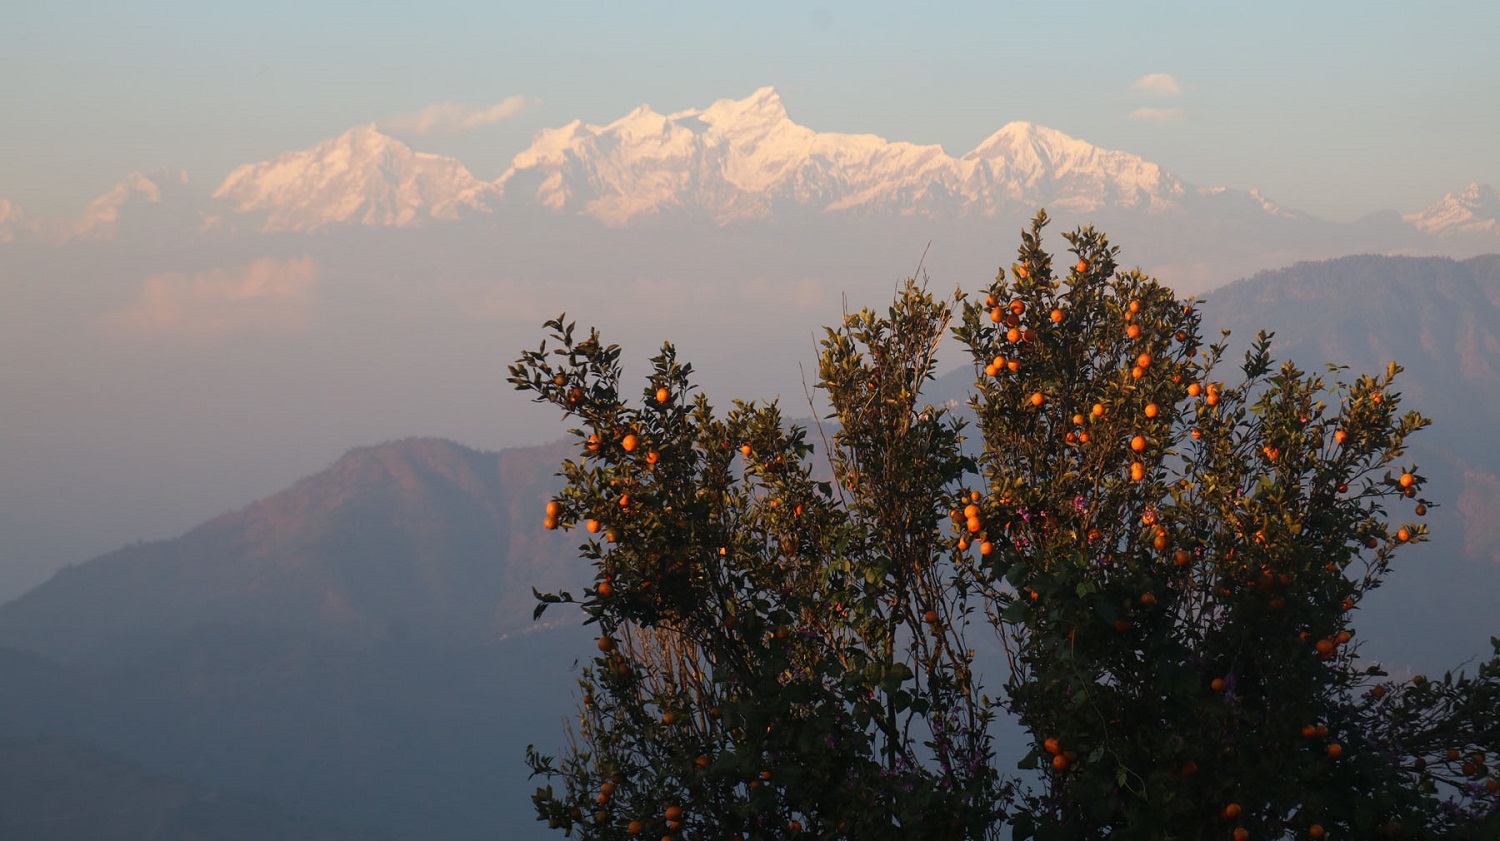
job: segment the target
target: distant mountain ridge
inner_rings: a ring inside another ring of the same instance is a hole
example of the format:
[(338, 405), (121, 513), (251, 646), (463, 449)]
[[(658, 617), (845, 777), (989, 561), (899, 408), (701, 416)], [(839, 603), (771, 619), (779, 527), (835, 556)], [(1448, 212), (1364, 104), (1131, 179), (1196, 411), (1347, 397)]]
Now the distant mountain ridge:
[(552, 210), (591, 216), (613, 226), (675, 210), (704, 213), (719, 223), (770, 216), (780, 206), (810, 207), (825, 212), (861, 210), (866, 212), (992, 215), (1002, 208), (1043, 204), (1088, 212), (1110, 205), (1156, 211), (1172, 205), (1190, 190), (1177, 179), (1137, 156), (1099, 149), (1056, 131), (1022, 122), (1010, 123), (961, 158), (950, 157), (941, 147), (891, 142), (875, 136), (816, 132), (793, 122), (774, 88), (762, 88), (744, 100), (720, 100), (707, 108), (660, 115), (646, 105), (603, 127), (575, 123), (539, 134), (531, 148), (518, 155), (498, 183), (510, 194), (519, 193)]
[(563, 452), (558, 445), (485, 453), (437, 439), (414, 439), (352, 450), (326, 470), (239, 511), (220, 516), (174, 540), (133, 545), (90, 562), (62, 570), (44, 585), (0, 608), (0, 643), (65, 659), (130, 656), (207, 625), (266, 627), (359, 644), (406, 636), (476, 643), (531, 629), (532, 586), (565, 586), (580, 569), (555, 541), (543, 542), (535, 529), (515, 527), (540, 508)]
[[(1196, 186), (1129, 152), (1102, 149), (1048, 127), (1010, 121), (972, 150), (955, 157), (936, 145), (918, 145), (870, 135), (815, 131), (792, 121), (777, 90), (766, 86), (746, 97), (663, 115), (644, 105), (604, 126), (577, 121), (542, 131), (495, 182), (481, 182), (457, 159), (420, 152), (367, 124), (272, 160), (238, 166), (207, 197), (171, 196), (183, 234), (211, 231), (308, 232), (341, 226), (407, 229), (481, 218), (505, 207), (587, 219), (618, 228), (661, 219), (704, 219), (723, 226), (795, 213), (953, 219), (1026, 216), (1038, 207), (1081, 213), (1184, 214), (1243, 229), (1249, 219), (1317, 221), (1281, 207), (1258, 192)], [(80, 220), (48, 225), (25, 215), (19, 207), (0, 198), (0, 243), (36, 238), (114, 238), (125, 198), (135, 193), (161, 205), (161, 176), (134, 173), (92, 204)], [(1488, 186), (1475, 184), (1395, 223), (1413, 237), (1500, 239), (1500, 203)], [(1366, 239), (1380, 241), (1373, 228)]]

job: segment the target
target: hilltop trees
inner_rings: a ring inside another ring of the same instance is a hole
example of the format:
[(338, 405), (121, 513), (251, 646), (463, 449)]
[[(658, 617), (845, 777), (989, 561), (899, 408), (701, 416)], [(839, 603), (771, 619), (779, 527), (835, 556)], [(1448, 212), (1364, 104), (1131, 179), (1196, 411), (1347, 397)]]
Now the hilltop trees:
[[(584, 838), (981, 838), (1009, 823), (1016, 838), (1480, 837), (1498, 822), (1491, 761), (1500, 733), (1500, 652), (1473, 677), (1395, 684), (1357, 658), (1351, 618), (1363, 595), (1381, 583), (1399, 546), (1424, 539), (1422, 476), (1402, 460), (1405, 439), (1428, 421), (1399, 407), (1395, 368), (1342, 385), (1272, 361), (1267, 337), (1257, 338), (1232, 384), (1221, 376), (1224, 345), (1203, 343), (1198, 308), (1137, 271), (1118, 272), (1117, 250), (1090, 228), (1069, 235), (1070, 266), (1058, 271), (1040, 242), (1040, 214), (1011, 266), (975, 299), (942, 300), (909, 282), (887, 312), (851, 314), (823, 339), (818, 385), (831, 413), (819, 451), (771, 405), (737, 404), (722, 416), (690, 383), (691, 370), (665, 345), (635, 406), (621, 394), (619, 350), (556, 319), (552, 339), (511, 367), (512, 381), (579, 420), (580, 458), (564, 464), (565, 491), (546, 508), (547, 528), (582, 528), (597, 579), (577, 600), (600, 630), (598, 655), (583, 673), (580, 722), (561, 758), (532, 753), (533, 770), (561, 784), (537, 791), (538, 816)], [(950, 328), (975, 361), (974, 435), (949, 411), (920, 401)], [(990, 725), (997, 714), (1015, 716), (1034, 740), (1026, 757), (994, 757)], [(977, 674), (973, 635), (995, 632), (1010, 666), (1004, 675)], [(1001, 775), (1018, 758), (1028, 780)], [(576, 597), (546, 593), (538, 610)]]

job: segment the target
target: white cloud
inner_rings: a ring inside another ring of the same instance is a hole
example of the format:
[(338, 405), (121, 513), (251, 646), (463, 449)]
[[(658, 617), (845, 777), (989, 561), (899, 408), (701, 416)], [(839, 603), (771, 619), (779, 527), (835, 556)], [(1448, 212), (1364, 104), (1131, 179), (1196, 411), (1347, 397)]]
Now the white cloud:
[(1168, 123), (1182, 122), (1185, 118), (1185, 112), (1179, 108), (1156, 108), (1146, 107), (1134, 110), (1127, 115), (1127, 119), (1133, 121)]
[(1166, 73), (1153, 73), (1140, 77), (1130, 84), (1130, 91), (1144, 93), (1161, 97), (1173, 97), (1181, 94), (1181, 87), (1177, 80), (1171, 75)]
[(284, 261), (267, 256), (237, 269), (213, 269), (196, 274), (170, 273), (147, 276), (138, 299), (130, 306), (105, 317), (106, 326), (127, 335), (156, 336), (205, 340), (253, 332), (287, 332), (305, 329), (309, 320), (318, 275), (317, 263), (309, 255)]
[(521, 96), (511, 96), (494, 105), (486, 106), (476, 106), (452, 103), (433, 104), (411, 113), (394, 117), (379, 123), (381, 130), (411, 135), (422, 136), (430, 134), (457, 134), (466, 132), (516, 116), (532, 105), (534, 101)]

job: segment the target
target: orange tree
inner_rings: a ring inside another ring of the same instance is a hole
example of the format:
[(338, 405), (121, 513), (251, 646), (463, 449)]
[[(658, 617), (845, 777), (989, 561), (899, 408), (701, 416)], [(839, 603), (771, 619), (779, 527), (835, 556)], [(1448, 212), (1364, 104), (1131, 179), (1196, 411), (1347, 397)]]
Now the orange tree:
[[(721, 416), (695, 387), (669, 344), (654, 359), (638, 404), (621, 394), (619, 350), (556, 319), (551, 343), (525, 354), (511, 369), (511, 381), (578, 419), (579, 458), (564, 463), (565, 490), (547, 505), (545, 527), (583, 530), (582, 554), (595, 562), (596, 580), (577, 600), (599, 631), (598, 654), (581, 678), (583, 705), (571, 747), (559, 758), (530, 753), (533, 770), (562, 782), (536, 792), (539, 817), (586, 838), (765, 838), (806, 832), (821, 838), (979, 838), (995, 827), (1000, 791), (990, 746), (990, 710), (973, 675), (945, 520), (948, 501), (973, 463), (960, 452), (960, 424), (944, 409), (919, 404), (919, 387), (932, 377), (937, 345), (950, 326), (951, 306), (909, 283), (888, 312), (852, 314), (824, 339), (819, 382), (837, 423), (817, 474), (805, 430), (785, 424), (776, 405), (737, 404)], [(573, 594), (543, 594), (539, 612)]]
[(1016, 837), (1071, 838), (1498, 837), (1493, 778), (1482, 753), (1495, 747), (1500, 709), (1500, 656), (1472, 678), (1396, 685), (1357, 658), (1351, 619), (1363, 596), (1382, 581), (1399, 546), (1424, 539), (1422, 476), (1401, 461), (1405, 439), (1429, 422), (1416, 412), (1401, 412), (1394, 363), (1385, 374), (1327, 387), (1324, 378), (1272, 362), (1266, 334), (1255, 339), (1233, 385), (1219, 380), (1224, 344), (1203, 346), (1198, 308), (1138, 271), (1118, 272), (1117, 250), (1090, 228), (1069, 235), (1071, 264), (1059, 270), (1041, 246), (1042, 214), (1024, 236), (1017, 263), (966, 309), (957, 332), (980, 372), (972, 404), (983, 436), (982, 502), (956, 529), (982, 545), (960, 563), (1006, 644), (1008, 706), (1035, 740), (1023, 767), (1042, 767), (1045, 784), (1015, 811)]
[[(1267, 337), (1257, 338), (1233, 384), (1219, 379), (1224, 346), (1203, 344), (1197, 307), (1139, 272), (1118, 272), (1115, 249), (1090, 228), (1069, 235), (1071, 266), (1058, 272), (1042, 246), (1040, 213), (1010, 270), (963, 308), (955, 333), (974, 358), (977, 453), (964, 454), (961, 422), (919, 400), (953, 309), (909, 283), (886, 314), (852, 314), (823, 340), (818, 382), (834, 423), (817, 471), (806, 431), (785, 423), (776, 406), (740, 404), (718, 415), (668, 345), (654, 360), (638, 406), (620, 394), (619, 350), (556, 319), (552, 339), (511, 366), (511, 381), (579, 420), (579, 458), (564, 464), (565, 490), (546, 506), (547, 528), (583, 528), (597, 578), (585, 594), (540, 594), (542, 605), (577, 601), (600, 630), (599, 653), (582, 675), (580, 721), (560, 758), (530, 752), (533, 771), (554, 781), (535, 794), (539, 818), (584, 838), (994, 837), (1007, 822), (1015, 838), (1499, 837), (1492, 755), (1500, 746), (1500, 652), (1473, 675), (1394, 683), (1357, 658), (1351, 619), (1363, 595), (1381, 583), (1399, 546), (1425, 539), (1421, 474), (1401, 461), (1405, 439), (1428, 421), (1399, 407), (1395, 369), (1344, 386), (1271, 361)], [(989, 737), (996, 706), (1017, 719), (1033, 739), (1019, 766), (1037, 770), (1032, 787), (1000, 778)], [(985, 698), (965, 634), (988, 620), (1009, 656), (1002, 702)]]

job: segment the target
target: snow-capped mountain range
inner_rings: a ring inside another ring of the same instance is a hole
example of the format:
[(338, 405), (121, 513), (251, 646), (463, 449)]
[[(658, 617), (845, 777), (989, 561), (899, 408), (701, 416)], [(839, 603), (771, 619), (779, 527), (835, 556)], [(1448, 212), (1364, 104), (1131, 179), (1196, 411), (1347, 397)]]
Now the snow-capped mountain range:
[[(1133, 214), (1218, 213), (1229, 207), (1238, 215), (1283, 220), (1307, 218), (1278, 206), (1257, 192), (1194, 186), (1134, 154), (1103, 149), (1049, 128), (1024, 122), (1009, 122), (974, 149), (956, 158), (942, 149), (862, 135), (814, 131), (791, 120), (776, 89), (766, 87), (744, 98), (664, 115), (644, 105), (604, 127), (577, 122), (542, 131), (495, 182), (480, 181), (457, 159), (419, 152), (367, 125), (275, 159), (234, 168), (208, 199), (189, 190), (182, 173), (132, 175), (88, 206), (81, 219), (43, 224), (0, 198), (0, 243), (35, 234), (51, 240), (114, 238), (133, 206), (155, 206), (155, 213), (202, 230), (305, 232), (339, 225), (402, 228), (437, 224), (515, 206), (622, 227), (667, 218), (707, 219), (720, 225), (773, 217), (782, 211), (951, 218), (1025, 215), (1040, 207), (1086, 214), (1115, 211)], [(1403, 219), (1405, 224), (1428, 236), (1500, 237), (1500, 200), (1489, 186), (1475, 184)]]

